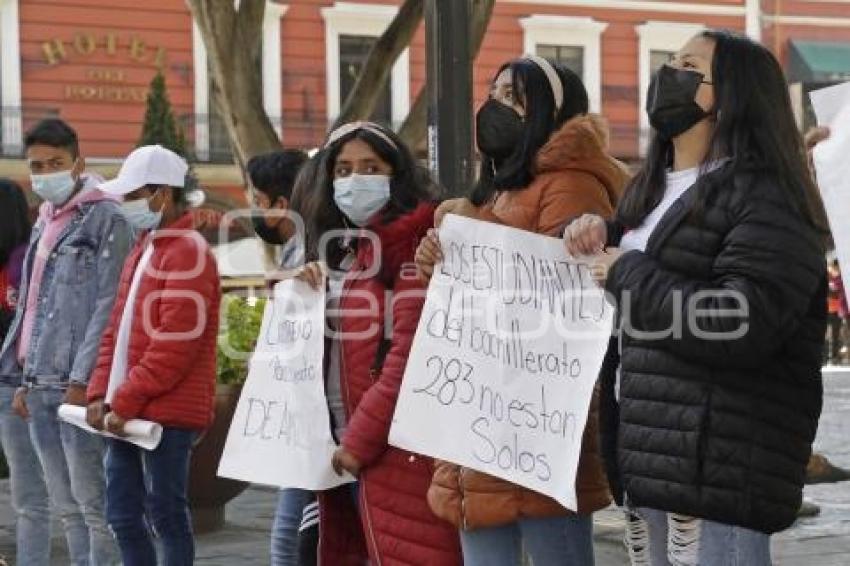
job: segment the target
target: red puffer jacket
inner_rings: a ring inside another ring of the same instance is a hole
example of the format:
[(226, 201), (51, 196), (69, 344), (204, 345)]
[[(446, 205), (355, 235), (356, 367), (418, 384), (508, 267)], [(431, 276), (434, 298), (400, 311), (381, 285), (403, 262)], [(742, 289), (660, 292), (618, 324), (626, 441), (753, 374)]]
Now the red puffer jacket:
[[(338, 490), (320, 494), (320, 563), (324, 566), (364, 564), (364, 535), (370, 561), (374, 565), (451, 566), (462, 564), (457, 530), (433, 515), (426, 498), (433, 472), (432, 459), (388, 446), (388, 435), (408, 356), (424, 303), (425, 290), (417, 278), (412, 262), (417, 245), (433, 222), (433, 206), (422, 204), (414, 211), (385, 225), (371, 227), (381, 243), (381, 254), (369, 244), (362, 245), (346, 283), (341, 301), (341, 380), (348, 421), (342, 444), (363, 466), (359, 479), (362, 531), (354, 518), (352, 499)], [(372, 371), (385, 335), (392, 337), (384, 346), (386, 354), (380, 371)], [(391, 335), (385, 332), (386, 321), (392, 321)], [(387, 309), (391, 309), (391, 316), (385, 316)]]
[(216, 345), (221, 294), (217, 265), (208, 245), (194, 229), (191, 215), (187, 213), (170, 226), (152, 237), (150, 233), (140, 238), (126, 260), (109, 324), (104, 334), (96, 366), (87, 389), (89, 402), (104, 398), (107, 390), (117, 334), (136, 267), (151, 239), (154, 250), (147, 269), (142, 277), (134, 305), (127, 363), (129, 374), (114, 396), (110, 408), (123, 419), (142, 418), (170, 427), (197, 430), (205, 429), (212, 423), (216, 374)]

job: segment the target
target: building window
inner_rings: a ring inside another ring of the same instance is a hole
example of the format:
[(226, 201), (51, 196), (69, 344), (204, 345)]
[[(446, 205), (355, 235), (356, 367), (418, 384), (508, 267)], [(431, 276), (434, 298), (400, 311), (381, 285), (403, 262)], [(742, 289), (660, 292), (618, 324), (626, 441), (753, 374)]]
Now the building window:
[(18, 156), (23, 150), (22, 137), (21, 87), (18, 0), (0, 0), (0, 155)]
[[(333, 123), (339, 114), (342, 106), (355, 81), (373, 43), (391, 23), (398, 10), (398, 6), (347, 2), (335, 2), (333, 6), (321, 9), (321, 14), (325, 21), (326, 42), (327, 116), (329, 123)], [(392, 68), (389, 84), (384, 87), (384, 92), (374, 114), (374, 119), (396, 127), (406, 118), (410, 108), (410, 74), (409, 49), (405, 49)]]
[(670, 63), (675, 55), (676, 51), (651, 50), (649, 55), (650, 59), (650, 77), (664, 65)]
[[(340, 102), (343, 104), (353, 89), (365, 63), (369, 53), (377, 38), (366, 36), (342, 35), (339, 38), (339, 70)], [(392, 105), (390, 80), (381, 87), (381, 95), (371, 119), (377, 122), (388, 126), (392, 124)]]
[(601, 36), (609, 24), (586, 17), (576, 17), (541, 15), (533, 15), (519, 20), (524, 32), (524, 49), (526, 53), (535, 54), (560, 63), (571, 69), (582, 78), (588, 93), (591, 111), (598, 113), (601, 109)]
[(538, 44), (536, 54), (546, 59), (563, 65), (584, 80), (584, 48), (579, 46), (552, 45), (542, 44)]
[[(194, 148), (195, 157), (200, 161), (229, 161), (232, 156), (229, 139), (223, 122), (212, 101), (209, 63), (204, 43), (196, 24), (193, 23), (193, 58), (195, 93), (194, 100)], [(277, 133), (281, 135), (282, 100), (281, 95), (281, 53), (280, 20), (286, 14), (288, 7), (271, 0), (266, 0), (266, 7), (263, 25), (261, 55), (257, 61), (263, 87), (263, 105)]]
[(704, 25), (673, 22), (649, 21), (635, 27), (639, 38), (639, 110), (639, 154), (644, 157), (648, 148), (650, 137), (650, 127), (646, 109), (647, 92), (652, 75), (661, 65), (668, 62), (675, 53), (695, 35), (705, 30)]

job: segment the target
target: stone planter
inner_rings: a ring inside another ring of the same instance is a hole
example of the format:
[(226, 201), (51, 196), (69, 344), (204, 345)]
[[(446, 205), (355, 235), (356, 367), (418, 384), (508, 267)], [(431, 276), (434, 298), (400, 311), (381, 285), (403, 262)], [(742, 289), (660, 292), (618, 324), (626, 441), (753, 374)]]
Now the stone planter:
[(225, 518), (225, 505), (244, 491), (249, 484), (242, 482), (217, 477), (217, 471), (235, 409), (242, 389), (241, 385), (229, 385), (217, 384), (215, 407), (215, 422), (194, 448), (191, 462), (188, 494), (195, 532), (202, 533), (218, 530), (224, 526)]

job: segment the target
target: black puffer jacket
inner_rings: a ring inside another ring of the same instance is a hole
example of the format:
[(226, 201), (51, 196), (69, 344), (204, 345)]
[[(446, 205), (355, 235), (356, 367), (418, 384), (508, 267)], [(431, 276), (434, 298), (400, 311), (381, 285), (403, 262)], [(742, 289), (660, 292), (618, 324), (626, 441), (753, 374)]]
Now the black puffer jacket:
[[(620, 312), (639, 332), (670, 329), (676, 316), (683, 320), (681, 337), (646, 338), (623, 332), (621, 350), (614, 339), (602, 370), (602, 444), (611, 483), (619, 502), (625, 490), (630, 504), (684, 514), (770, 533), (789, 527), (801, 502), (805, 472), (822, 405), (821, 363), (826, 321), (826, 266), (819, 234), (799, 215), (776, 185), (763, 175), (741, 175), (720, 183), (723, 170), (707, 175), (668, 210), (650, 239), (645, 253), (628, 251), (612, 268), (606, 290), (620, 299)], [(620, 403), (614, 401), (616, 366), (621, 365)], [(709, 340), (700, 332), (729, 333), (736, 329), (747, 332)], [(616, 245), (624, 231), (613, 225), (608, 245)], [(740, 302), (748, 304), (749, 316), (719, 309), (739, 309)], [(701, 214), (693, 213), (697, 200), (703, 201)], [(738, 299), (719, 293), (738, 292)], [(688, 324), (689, 303), (693, 324)]]

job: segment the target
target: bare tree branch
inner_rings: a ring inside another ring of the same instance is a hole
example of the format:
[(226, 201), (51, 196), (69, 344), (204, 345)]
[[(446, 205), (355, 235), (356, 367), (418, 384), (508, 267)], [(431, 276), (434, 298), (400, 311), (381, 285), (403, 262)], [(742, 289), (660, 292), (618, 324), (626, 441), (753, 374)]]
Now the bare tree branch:
[[(426, 85), (421, 89), (409, 114), (399, 131), (399, 135), (408, 146), (415, 150), (420, 150), (424, 148), (427, 132), (427, 118), (428, 98)], [(473, 0), (471, 30), (471, 55), (474, 62), (481, 48), (486, 31), (492, 18), (495, 0)]]
[(265, 0), (242, 0), (237, 11), (232, 0), (186, 0), (202, 36), (210, 64), (210, 75), (213, 85), (214, 103), (219, 110), (225, 124), (237, 163), (242, 167), (251, 156), (281, 147), (280, 141), (264, 109), (262, 97), (262, 77), (256, 70), (261, 50), (262, 26), (265, 8)]
[(373, 46), (354, 86), (347, 97), (335, 122), (333, 128), (352, 121), (367, 119), (371, 116), (382, 93), (382, 87), (389, 79), (392, 67), (399, 56), (409, 45), (423, 17), (424, 0), (405, 0), (391, 23)]

